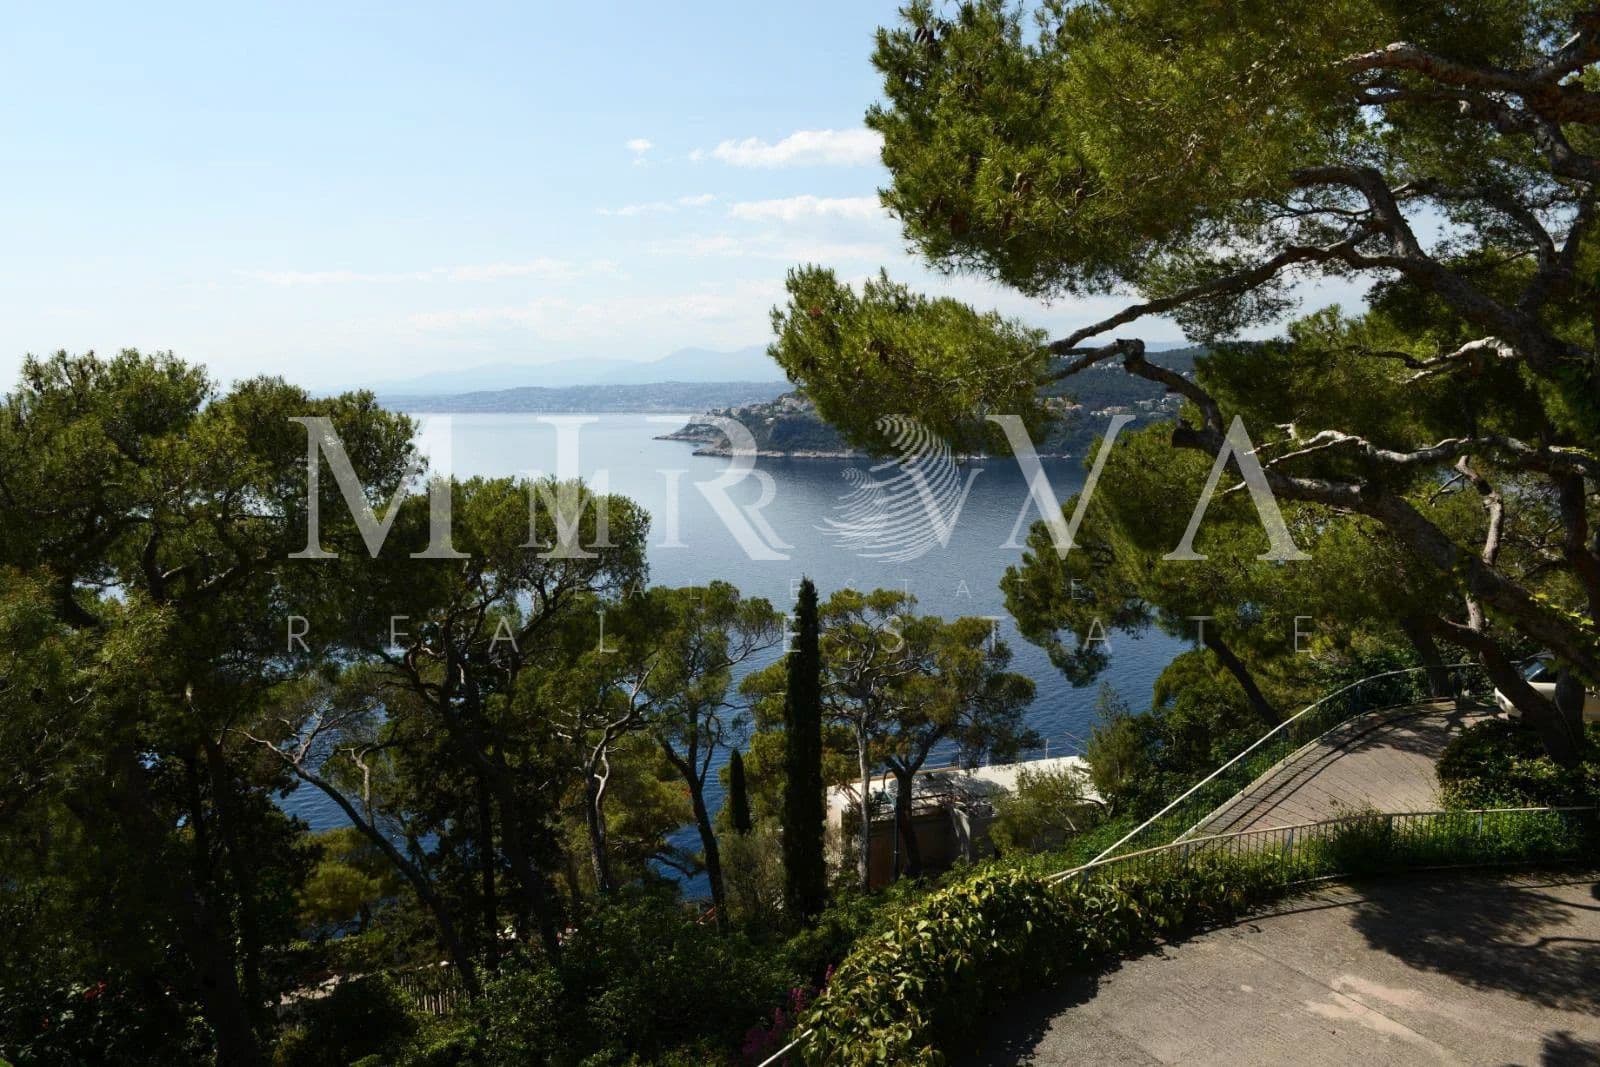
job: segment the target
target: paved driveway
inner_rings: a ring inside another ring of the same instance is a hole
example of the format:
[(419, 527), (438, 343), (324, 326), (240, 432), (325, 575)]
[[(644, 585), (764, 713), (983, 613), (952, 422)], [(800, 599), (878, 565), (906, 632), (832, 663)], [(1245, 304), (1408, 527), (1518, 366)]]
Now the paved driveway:
[(1195, 832), (1198, 836), (1313, 822), (1367, 810), (1398, 812), (1434, 810), (1441, 806), (1437, 793), (1436, 765), (1448, 742), (1469, 726), (1493, 717), (1493, 708), (1439, 704), (1396, 709), (1361, 717), (1337, 728), (1259, 778), (1245, 792), (1216, 811)]
[(1276, 912), (1129, 960), (1116, 970), (1020, 1005), (997, 1023), (984, 1051), (971, 1064), (1149, 1065), (1154, 1064), (1299, 1065), (1540, 1064), (1552, 1067), (1600, 1064), (1600, 886), (1595, 875), (1497, 878), (1445, 872), (1327, 889), (1282, 905)]

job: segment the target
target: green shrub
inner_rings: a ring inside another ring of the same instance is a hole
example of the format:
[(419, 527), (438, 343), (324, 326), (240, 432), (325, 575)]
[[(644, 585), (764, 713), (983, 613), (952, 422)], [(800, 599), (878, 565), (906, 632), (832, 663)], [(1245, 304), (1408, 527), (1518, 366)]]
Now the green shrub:
[(1354, 875), (1378, 873), (1390, 868), (1396, 860), (1396, 835), (1393, 821), (1375, 812), (1364, 812), (1353, 815), (1326, 844), (1322, 853), (1329, 870)]
[(781, 844), (781, 832), (776, 819), (759, 819), (749, 833), (725, 832), (721, 838), (721, 855), (730, 911), (734, 921), (742, 925), (771, 930), (782, 929), (786, 922), (784, 911), (784, 875)]
[(1436, 768), (1446, 807), (1467, 809), (1496, 807), (1600, 805), (1600, 723), (1587, 727), (1587, 753), (1576, 768), (1563, 768), (1554, 763), (1545, 753), (1535, 731), (1521, 724), (1497, 719), (1472, 725), (1451, 741)]
[[(700, 924), (668, 893), (644, 891), (620, 895), (596, 911), (573, 935), (562, 958), (562, 984), (569, 1003), (583, 1007), (584, 1030), (598, 1039), (601, 1049), (650, 1056), (709, 1038), (726, 1047), (736, 1046), (744, 1031), (767, 1014), (768, 1006), (780, 1002), (798, 979), (784, 967), (775, 967), (739, 935), (719, 935), (713, 926)], [(571, 1037), (582, 1042), (583, 1031)]]
[(801, 1024), (812, 1031), (802, 1049), (808, 1062), (928, 1064), (943, 1063), (942, 1049), (967, 1039), (990, 1011), (1016, 993), (1045, 986), (1066, 971), (1089, 968), (1157, 941), (1236, 919), (1300, 883), (1323, 876), (1450, 864), (1546, 862), (1595, 855), (1596, 819), (1557, 813), (1484, 814), (1464, 812), (1428, 820), (1403, 820), (1372, 813), (1328, 833), (1236, 855), (1202, 843), (1105, 869), (1089, 877), (1056, 883), (1024, 870), (992, 868), (898, 908), (882, 933), (863, 939), (838, 968), (831, 983)]
[(213, 1055), (211, 1034), (201, 1018), (175, 997), (142, 995), (138, 985), (114, 975), (107, 980), (71, 985), (49, 981), (0, 985), (0, 1060), (12, 1056), (16, 1063), (44, 1067), (70, 1067), (103, 1059), (107, 1050), (134, 1049), (151, 1060), (175, 1063), (202, 1062)]
[(487, 1061), (479, 1052), (485, 1045), (481, 1021), (469, 1014), (422, 1021), (412, 1043), (395, 1061), (396, 1067), (474, 1067)]
[(536, 969), (512, 970), (487, 984), (482, 1009), (482, 1043), (495, 1063), (559, 1063), (582, 1047), (572, 1032), (575, 1013), (581, 1020), (581, 1008), (570, 1005), (559, 973), (554, 967), (544, 966)]
[(988, 873), (940, 890), (906, 910), (885, 933), (862, 942), (841, 966), (805, 1024), (814, 1032), (805, 1051), (829, 1063), (939, 1063), (940, 1047), (966, 1039), (992, 1009), (1016, 993), (1038, 988), (1072, 969), (1080, 969), (1196, 927), (1230, 919), (1280, 892), (1287, 871), (1278, 863), (1198, 855), (1191, 863), (1111, 879), (1051, 884), (1039, 877), (1016, 872)]
[(1103, 814), (1100, 805), (1087, 798), (1089, 779), (1086, 771), (1068, 766), (1054, 771), (1036, 771), (1025, 767), (1018, 774), (1015, 791), (1001, 796), (995, 803), (996, 817), (987, 832), (1001, 854), (1035, 850), (1057, 845), (1090, 829), (1099, 822)]
[(274, 1067), (344, 1067), (371, 1056), (388, 1063), (410, 1041), (417, 1024), (410, 1011), (409, 1001), (393, 982), (379, 975), (340, 982), (328, 995), (301, 1003), (296, 1012), (299, 1024), (286, 1030), (274, 1050)]
[(603, 902), (569, 937), (559, 964), (509, 959), (485, 984), (484, 997), (464, 1009), (455, 1023), (423, 1032), (399, 1061), (411, 1067), (452, 1067), (456, 1064), (520, 1067), (528, 1063), (570, 1067), (635, 1063), (727, 1063), (749, 1030), (764, 1022), (802, 980), (790, 966), (782, 945), (761, 946), (738, 933), (720, 934), (712, 924), (701, 925), (670, 891), (632, 888)]

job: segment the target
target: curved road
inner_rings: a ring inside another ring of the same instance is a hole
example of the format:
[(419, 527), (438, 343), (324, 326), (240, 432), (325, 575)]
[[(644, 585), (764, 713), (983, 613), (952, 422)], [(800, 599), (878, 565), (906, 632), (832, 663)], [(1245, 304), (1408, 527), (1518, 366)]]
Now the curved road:
[(1017, 1008), (997, 1024), (975, 1064), (1156, 1065), (1298, 1065), (1539, 1064), (1548, 1067), (1600, 1063), (1600, 887), (1594, 874), (1506, 878), (1477, 874), (1437, 874), (1324, 889), (1282, 905), (1277, 911), (1164, 948)]

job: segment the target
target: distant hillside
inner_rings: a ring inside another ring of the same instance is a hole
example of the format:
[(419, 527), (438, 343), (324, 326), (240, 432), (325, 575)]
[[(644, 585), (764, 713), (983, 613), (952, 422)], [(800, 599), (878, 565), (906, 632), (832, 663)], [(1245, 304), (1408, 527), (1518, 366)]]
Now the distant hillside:
[(767, 354), (764, 344), (731, 351), (720, 351), (701, 348), (680, 349), (656, 361), (633, 363), (613, 370), (596, 380), (604, 384), (641, 384), (653, 382), (781, 382), (786, 380), (785, 374)]
[(769, 402), (790, 388), (784, 382), (681, 382), (671, 381), (642, 384), (602, 384), (552, 388), (532, 386), (510, 389), (436, 395), (380, 394), (379, 401), (392, 409), (409, 412), (458, 413), (529, 413), (690, 412), (715, 408), (738, 407)]
[(499, 391), (528, 387), (556, 389), (574, 386), (609, 385), (646, 385), (665, 382), (720, 384), (732, 382), (782, 382), (785, 375), (766, 354), (765, 346), (754, 346), (728, 351), (686, 347), (656, 360), (631, 360), (615, 358), (568, 359), (542, 363), (503, 363), (466, 367), (452, 367), (409, 379), (372, 386), (381, 395), (438, 397), (465, 393)]
[[(1110, 417), (1129, 411), (1139, 416), (1138, 425), (1174, 418), (1180, 402), (1157, 384), (1129, 375), (1116, 364), (1105, 364), (1080, 373), (1050, 392), (1063, 400), (1064, 409), (1050, 436), (1034, 443), (1042, 456), (1084, 456), (1094, 439), (1103, 433)], [(834, 428), (821, 419), (813, 404), (800, 393), (791, 392), (770, 400), (713, 409), (709, 414), (735, 419), (746, 427), (755, 439), (758, 454), (794, 458), (845, 458), (860, 454)], [(698, 420), (662, 438), (698, 444), (697, 455), (727, 455), (731, 449), (723, 431), (713, 423)], [(1152, 360), (1187, 376), (1193, 373), (1195, 359), (1205, 349), (1189, 348), (1152, 353)]]
[[(755, 440), (758, 455), (781, 456), (796, 458), (829, 458), (853, 456), (858, 454), (833, 427), (820, 418), (813, 403), (791, 391), (769, 402), (738, 406), (732, 405), (710, 411), (709, 415), (734, 419), (750, 431)], [(661, 436), (662, 440), (677, 440), (701, 445), (694, 455), (729, 455), (731, 447), (722, 429), (713, 422), (692, 421), (681, 429)]]

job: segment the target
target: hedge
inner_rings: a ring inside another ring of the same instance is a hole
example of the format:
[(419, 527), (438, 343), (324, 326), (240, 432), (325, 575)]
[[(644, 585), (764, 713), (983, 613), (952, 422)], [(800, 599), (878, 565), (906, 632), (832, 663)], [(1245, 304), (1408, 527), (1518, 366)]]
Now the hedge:
[(1419, 824), (1371, 814), (1344, 821), (1321, 835), (1306, 834), (1292, 847), (1231, 854), (1206, 848), (1137, 870), (1110, 868), (1093, 877), (1053, 883), (1027, 871), (988, 870), (927, 895), (900, 910), (884, 932), (860, 942), (847, 956), (801, 1026), (807, 1034), (798, 1050), (807, 1064), (942, 1064), (942, 1050), (971, 1038), (988, 1014), (1015, 994), (1038, 990), (1072, 971), (1085, 971), (1170, 938), (1235, 920), (1308, 880), (1332, 875), (1448, 865), (1534, 864), (1600, 856), (1594, 814), (1457, 812)]

